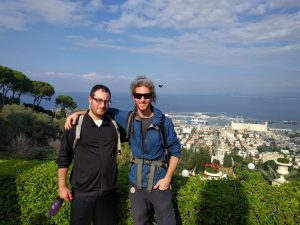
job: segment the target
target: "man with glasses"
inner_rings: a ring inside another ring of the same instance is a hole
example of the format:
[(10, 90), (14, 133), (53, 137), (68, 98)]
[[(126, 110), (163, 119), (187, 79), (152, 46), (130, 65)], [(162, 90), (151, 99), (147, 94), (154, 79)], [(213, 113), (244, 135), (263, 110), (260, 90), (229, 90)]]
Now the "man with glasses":
[[(58, 166), (58, 190), (60, 198), (71, 202), (71, 212), (70, 225), (113, 225), (117, 224), (117, 203), (116, 190), (117, 168), (117, 158), (118, 132), (112, 121), (106, 114), (109, 107), (111, 96), (110, 90), (105, 85), (96, 85), (91, 90), (88, 98), (90, 110), (84, 115), (81, 126), (80, 138), (74, 149), (73, 143), (76, 135), (76, 126), (64, 132), (57, 162)], [(71, 177), (71, 182), (72, 188), (71, 190), (66, 186), (66, 181), (69, 165), (74, 161)]]
[[(138, 76), (131, 84), (130, 88), (135, 107), (130, 116), (122, 111), (115, 109), (110, 109), (108, 113), (113, 116), (115, 120), (127, 130), (127, 136), (130, 142), (132, 157), (132, 162), (129, 173), (130, 187), (131, 214), (135, 225), (139, 225), (150, 224), (150, 216), (152, 207), (155, 212), (158, 225), (175, 225), (176, 221), (172, 201), (172, 194), (170, 188), (170, 183), (178, 162), (180, 155), (180, 144), (178, 139), (171, 119), (163, 115), (161, 111), (156, 108), (151, 104), (156, 102), (156, 94), (155, 87), (152, 81), (143, 76)], [(71, 122), (77, 121), (78, 113), (67, 118), (65, 126), (67, 128), (71, 127)], [(168, 146), (168, 156), (165, 155), (164, 145)], [(162, 125), (164, 132), (160, 133)]]

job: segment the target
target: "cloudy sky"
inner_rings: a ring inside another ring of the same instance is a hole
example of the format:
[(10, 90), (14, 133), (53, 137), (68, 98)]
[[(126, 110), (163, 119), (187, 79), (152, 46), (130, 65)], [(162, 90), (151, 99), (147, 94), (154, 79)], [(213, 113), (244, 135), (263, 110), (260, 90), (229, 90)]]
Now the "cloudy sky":
[(42, 1), (32, 0), (0, 0), (0, 64), (21, 71), (31, 79), (48, 82), (55, 87), (55, 91), (80, 91), (87, 92), (95, 83), (103, 83), (110, 87), (113, 92), (128, 92), (130, 82), (138, 75), (146, 75), (157, 84), (165, 84), (159, 91), (164, 93), (205, 94), (287, 96), (300, 97), (300, 0), (154, 0), (130, 0), (126, 1), (114, 0), (46, 0)]

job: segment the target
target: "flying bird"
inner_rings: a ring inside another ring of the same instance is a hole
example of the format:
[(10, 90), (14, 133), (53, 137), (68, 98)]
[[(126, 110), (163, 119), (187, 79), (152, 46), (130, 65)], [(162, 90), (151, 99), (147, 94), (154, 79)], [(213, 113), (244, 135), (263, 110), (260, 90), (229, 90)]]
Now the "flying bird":
[(161, 89), (164, 85), (161, 84), (158, 85)]

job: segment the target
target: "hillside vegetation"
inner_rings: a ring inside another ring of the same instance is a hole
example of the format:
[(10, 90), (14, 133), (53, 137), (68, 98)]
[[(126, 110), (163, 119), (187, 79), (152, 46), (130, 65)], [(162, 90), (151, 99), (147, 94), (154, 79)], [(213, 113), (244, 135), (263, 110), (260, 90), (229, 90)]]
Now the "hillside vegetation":
[(30, 108), (26, 107), (23, 105), (17, 105), (15, 104), (9, 105), (8, 104), (3, 106), (0, 112), (0, 156), (3, 158), (37, 159), (41, 160), (44, 159), (54, 159), (56, 158), (60, 143), (60, 138), (62, 134), (64, 119), (59, 120), (44, 113), (35, 112)]

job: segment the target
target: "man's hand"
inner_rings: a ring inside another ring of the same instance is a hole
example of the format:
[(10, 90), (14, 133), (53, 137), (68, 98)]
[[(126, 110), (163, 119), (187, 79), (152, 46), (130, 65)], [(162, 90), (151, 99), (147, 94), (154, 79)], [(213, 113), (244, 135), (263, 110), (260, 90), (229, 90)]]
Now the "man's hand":
[(165, 190), (169, 188), (172, 178), (174, 172), (178, 163), (179, 160), (180, 159), (174, 156), (171, 156), (169, 160), (169, 165), (167, 170), (166, 175), (163, 179), (159, 180), (157, 183), (153, 188), (155, 189), (159, 188), (159, 190)]
[(77, 113), (74, 113), (72, 114), (66, 118), (66, 121), (64, 126), (65, 130), (69, 130), (73, 125), (75, 125), (77, 120), (79, 116)]
[(68, 188), (64, 186), (65, 187), (59, 187), (58, 193), (59, 191), (59, 197), (67, 201), (72, 201), (73, 199), (73, 198), (72, 194)]
[(158, 188), (160, 190), (167, 190), (169, 188), (171, 180), (165, 177), (165, 178), (162, 179), (157, 182), (157, 183), (153, 188), (153, 189), (157, 189)]

